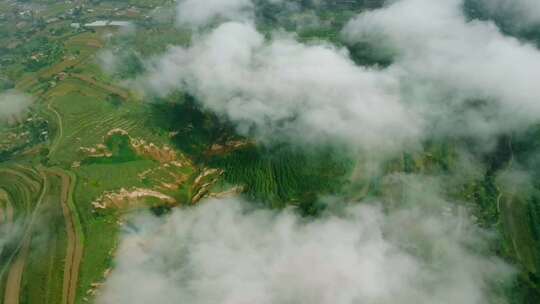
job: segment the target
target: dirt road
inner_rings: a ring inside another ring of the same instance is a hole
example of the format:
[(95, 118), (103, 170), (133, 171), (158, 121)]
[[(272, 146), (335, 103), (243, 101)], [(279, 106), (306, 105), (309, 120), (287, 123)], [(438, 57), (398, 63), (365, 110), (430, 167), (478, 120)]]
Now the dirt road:
[(67, 236), (67, 247), (64, 270), (63, 294), (62, 299), (62, 304), (71, 304), (75, 303), (79, 271), (83, 253), (83, 244), (81, 232), (79, 228), (78, 219), (76, 210), (73, 210), (72, 198), (73, 182), (71, 177), (65, 172), (58, 170), (51, 170), (50, 173), (55, 174), (61, 178), (62, 182), (61, 202), (63, 214), (65, 219), (65, 223)]
[(6, 223), (10, 223), (14, 220), (13, 219), (14, 212), (12, 203), (8, 193), (1, 189), (0, 190), (0, 224)]

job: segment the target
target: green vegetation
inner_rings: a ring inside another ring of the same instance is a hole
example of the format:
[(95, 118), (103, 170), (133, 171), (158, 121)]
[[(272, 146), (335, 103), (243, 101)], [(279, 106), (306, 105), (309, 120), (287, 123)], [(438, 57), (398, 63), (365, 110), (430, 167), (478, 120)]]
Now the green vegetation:
[(201, 111), (192, 97), (180, 93), (170, 97), (171, 102), (161, 101), (153, 104), (150, 108), (151, 115), (147, 119), (147, 125), (153, 126), (157, 129), (174, 135), (172, 139), (174, 143), (180, 150), (196, 160), (202, 160), (205, 153), (213, 143), (217, 143), (234, 138), (234, 132), (232, 126), (223, 123), (214, 115)]
[(15, 157), (20, 153), (31, 147), (36, 146), (48, 140), (48, 121), (43, 117), (36, 115), (32, 117), (28, 118), (24, 124), (18, 124), (11, 126), (0, 126), (0, 162), (9, 160)]
[(51, 162), (69, 166), (75, 161), (82, 161), (86, 156), (79, 151), (81, 147), (93, 147), (103, 142), (108, 132), (114, 129), (121, 129), (136, 137), (143, 137), (159, 143), (163, 142), (162, 138), (153, 134), (143, 125), (144, 119), (145, 107), (139, 104), (123, 103), (118, 106), (107, 101), (108, 93), (87, 85), (83, 81), (76, 79), (71, 79), (63, 82), (52, 91), (50, 96), (52, 109), (58, 112), (62, 125), (62, 135), (55, 148), (55, 152), (51, 157)]
[(288, 149), (267, 149), (251, 147), (233, 152), (227, 155), (217, 157), (209, 161), (210, 166), (221, 168), (225, 171), (224, 179), (231, 184), (245, 185), (245, 193), (253, 199), (269, 203), (275, 206), (283, 206), (287, 203), (299, 204), (312, 203), (316, 201), (317, 193), (335, 193), (339, 190), (350, 167), (351, 163), (348, 158), (335, 151), (317, 151), (308, 155), (304, 153)]
[(118, 134), (114, 134), (106, 139), (105, 145), (111, 153), (113, 155), (106, 157), (92, 157), (88, 158), (83, 161), (84, 164), (115, 164), (127, 162), (134, 161), (141, 159), (136, 153), (133, 149), (130, 144), (130, 140), (129, 136), (125, 135)]
[(85, 247), (80, 272), (77, 302), (82, 303), (82, 299), (93, 283), (103, 280), (105, 271), (112, 266), (112, 252), (116, 248), (119, 229), (118, 221), (119, 215), (117, 210), (107, 210), (96, 212), (91, 203), (106, 191), (111, 191), (130, 186), (144, 186), (138, 178), (138, 174), (154, 166), (152, 161), (143, 160), (133, 162), (114, 164), (94, 164), (82, 166), (76, 173), (78, 177), (74, 193), (75, 203), (81, 222), (85, 239)]

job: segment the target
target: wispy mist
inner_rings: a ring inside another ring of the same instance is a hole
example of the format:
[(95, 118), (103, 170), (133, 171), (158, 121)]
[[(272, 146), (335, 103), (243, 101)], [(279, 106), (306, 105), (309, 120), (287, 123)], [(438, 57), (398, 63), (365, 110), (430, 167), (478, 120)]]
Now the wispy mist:
[(504, 16), (507, 18), (511, 18), (512, 22), (519, 26), (540, 26), (540, 2), (536, 0), (474, 0), (483, 4), (483, 8), (487, 9), (489, 14), (499, 16)]
[(253, 10), (254, 6), (251, 0), (208, 0), (204, 1), (192, 0), (180, 0), (178, 4), (177, 13), (177, 22), (181, 25), (185, 25), (197, 27), (205, 26), (214, 21), (220, 20), (249, 20), (253, 18)]
[(9, 90), (4, 92), (0, 92), (0, 123), (5, 122), (11, 122), (16, 120), (20, 118), (25, 112), (31, 104), (31, 100), (29, 96), (14, 90)]
[(353, 147), (394, 150), (419, 142), (427, 138), (454, 136), (473, 138), (479, 142), (490, 143), (501, 133), (522, 130), (540, 121), (540, 90), (535, 81), (540, 78), (540, 51), (534, 47), (502, 34), (492, 22), (467, 21), (460, 0), (404, 0), (393, 2), (384, 8), (365, 12), (347, 24), (341, 36), (349, 43), (365, 42), (395, 56), (387, 68), (369, 68), (356, 65), (345, 49), (323, 43), (302, 44), (291, 34), (274, 32), (269, 39), (256, 30), (252, 22), (229, 22), (221, 24), (208, 33), (196, 36), (191, 47), (174, 47), (162, 55), (147, 62), (147, 73), (135, 81), (136, 86), (154, 94), (165, 95), (178, 88), (195, 96), (204, 107), (235, 123), (240, 133), (264, 140), (283, 139), (302, 144), (332, 141), (345, 142)]

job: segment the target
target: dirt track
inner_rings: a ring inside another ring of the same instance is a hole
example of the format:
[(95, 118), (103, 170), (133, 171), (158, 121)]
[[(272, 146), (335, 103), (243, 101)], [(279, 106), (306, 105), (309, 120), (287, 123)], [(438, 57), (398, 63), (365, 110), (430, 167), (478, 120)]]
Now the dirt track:
[(70, 204), (72, 184), (71, 176), (61, 171), (50, 171), (53, 173), (61, 177), (62, 183), (61, 203), (65, 221), (67, 236), (67, 249), (64, 270), (64, 277), (62, 303), (65, 304), (71, 304), (75, 303), (79, 271), (81, 261), (83, 252), (83, 244), (81, 236), (77, 228), (77, 218), (76, 211), (72, 209)]
[(0, 190), (0, 202), (4, 202), (3, 203), (0, 207), (0, 224), (5, 223), (11, 223), (13, 220), (14, 212), (12, 203), (10, 200), (9, 196), (6, 192), (1, 189)]
[(49, 156), (51, 156), (56, 150), (63, 136), (63, 123), (61, 115), (54, 108), (50, 102), (47, 105), (47, 109), (55, 115), (57, 119), (58, 133), (58, 134), (54, 139), (50, 147)]

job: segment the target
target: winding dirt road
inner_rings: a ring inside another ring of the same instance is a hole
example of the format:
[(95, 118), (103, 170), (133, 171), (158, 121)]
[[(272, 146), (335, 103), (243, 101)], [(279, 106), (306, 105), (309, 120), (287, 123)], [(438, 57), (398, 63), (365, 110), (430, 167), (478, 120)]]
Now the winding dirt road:
[(60, 142), (63, 137), (63, 123), (61, 115), (58, 112), (52, 105), (53, 104), (49, 101), (47, 104), (47, 109), (52, 113), (55, 115), (57, 121), (58, 133), (53, 140), (53, 141), (50, 146), (48, 156), (50, 157), (56, 150), (59, 145)]

